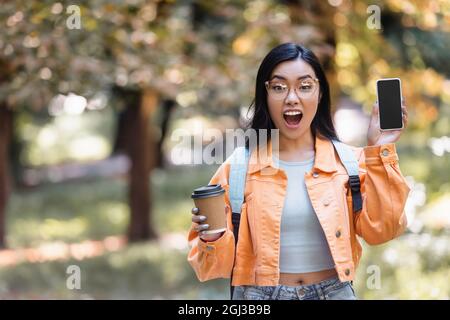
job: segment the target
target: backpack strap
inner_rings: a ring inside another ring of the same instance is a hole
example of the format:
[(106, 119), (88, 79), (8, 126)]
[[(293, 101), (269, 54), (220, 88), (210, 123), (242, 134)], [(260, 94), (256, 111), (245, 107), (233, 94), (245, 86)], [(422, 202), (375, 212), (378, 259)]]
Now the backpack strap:
[[(236, 148), (231, 156), (231, 161), (229, 179), (229, 197), (231, 206), (233, 230), (235, 241), (235, 247), (237, 248), (241, 211), (242, 205), (244, 201), (244, 195), (246, 178), (249, 155), (250, 153), (248, 148), (240, 147)], [(233, 297), (234, 288), (231, 284), (233, 275), (231, 273), (230, 284), (230, 299), (234, 298)]]
[(362, 210), (362, 198), (360, 189), (359, 168), (358, 162), (354, 154), (352, 149), (347, 145), (343, 143), (336, 140), (332, 139), (332, 142), (339, 156), (340, 160), (344, 166), (349, 176), (349, 180), (348, 181), (352, 196), (352, 200), (353, 212), (356, 213)]
[(249, 155), (249, 149), (243, 147), (239, 147), (234, 151), (232, 155), (232, 159), (230, 167), (229, 182), (229, 197), (231, 206), (232, 214), (232, 220), (235, 238), (235, 242), (237, 245), (238, 236), (238, 232), (240, 220), (241, 208), (244, 201), (244, 194), (248, 161)]

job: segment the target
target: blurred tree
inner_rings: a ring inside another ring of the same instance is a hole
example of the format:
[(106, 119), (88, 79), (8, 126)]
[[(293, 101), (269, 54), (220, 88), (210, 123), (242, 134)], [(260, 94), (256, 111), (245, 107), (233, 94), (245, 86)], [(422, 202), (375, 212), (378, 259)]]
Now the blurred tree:
[(115, 97), (122, 99), (126, 108), (120, 113), (116, 140), (114, 148), (116, 152), (124, 150), (131, 160), (129, 187), (130, 219), (130, 223), (128, 234), (130, 241), (148, 239), (156, 238), (156, 233), (151, 226), (150, 219), (148, 214), (151, 210), (150, 193), (150, 187), (148, 175), (156, 164), (157, 154), (157, 141), (151, 134), (149, 130), (149, 124), (153, 110), (157, 105), (157, 93), (151, 90), (134, 90), (115, 86), (113, 92)]
[[(145, 178), (153, 166), (161, 163), (161, 155), (155, 154), (164, 141), (153, 137), (157, 131), (161, 139), (165, 137), (175, 101), (184, 107), (184, 114), (191, 112), (189, 107), (197, 106), (197, 112), (222, 113), (231, 108), (239, 111), (241, 101), (250, 101), (256, 71), (254, 67), (273, 46), (282, 42), (295, 41), (312, 46), (331, 71), (334, 41), (329, 22), (333, 8), (327, 4), (312, 4), (308, 1), (278, 3), (269, 1), (222, 1), (218, 3), (207, 1), (137, 1), (115, 2), (99, 0), (94, 2), (82, 0), (76, 4), (80, 10), (80, 29), (71, 29), (66, 21), (77, 17), (61, 3), (50, 1), (33, 2), (19, 1), (1, 6), (0, 20), (6, 24), (0, 45), (0, 59), (10, 70), (4, 74), (12, 80), (0, 83), (0, 100), (17, 112), (23, 108), (36, 111), (46, 107), (50, 99), (58, 93), (74, 92), (88, 98), (106, 86), (112, 86), (112, 105), (120, 112), (115, 151), (124, 150), (131, 158), (130, 181), (130, 200), (131, 217), (128, 235), (131, 241), (156, 237), (149, 217), (151, 206), (149, 181)], [(159, 130), (148, 129), (158, 106), (163, 106), (162, 124)]]
[[(414, 101), (413, 111), (419, 116), (412, 126), (422, 130), (436, 120), (439, 106), (450, 97), (448, 86), (440, 72), (448, 66), (445, 56), (447, 47), (439, 43), (449, 33), (445, 2), (438, 0), (427, 2), (405, 0), (380, 2), (384, 30), (373, 30), (367, 27), (369, 1), (273, 1), (265, 0), (243, 1), (208, 0), (150, 1), (139, 0), (116, 2), (103, 0), (79, 2), (81, 29), (73, 29), (66, 23), (75, 14), (61, 3), (47, 0), (39, 2), (18, 1), (1, 5), (0, 20), (5, 25), (0, 42), (0, 62), (2, 73), (0, 80), (0, 99), (3, 108), (14, 111), (27, 110), (40, 114), (54, 95), (73, 92), (89, 98), (105, 87), (111, 87), (111, 104), (118, 113), (118, 128), (114, 151), (125, 151), (131, 160), (129, 197), (131, 218), (128, 234), (131, 241), (156, 237), (150, 218), (151, 204), (149, 179), (143, 179), (162, 160), (160, 152), (175, 105), (181, 105), (179, 116), (191, 116), (195, 113), (211, 114), (238, 113), (244, 101), (252, 101), (257, 66), (266, 53), (277, 44), (289, 41), (303, 43), (317, 53), (325, 68), (331, 83), (333, 102), (339, 94), (338, 87), (369, 110), (374, 97), (374, 80), (394, 74), (403, 78), (404, 94), (408, 101)], [(430, 46), (438, 48), (437, 53), (415, 44), (427, 32)], [(428, 82), (423, 86), (415, 80), (420, 76)], [(154, 127), (156, 113), (161, 115), (158, 127)], [(2, 175), (0, 184), (6, 185), (6, 176)], [(10, 121), (4, 113), (2, 121)], [(6, 204), (0, 201), (0, 209)]]
[[(131, 216), (128, 234), (130, 241), (156, 238), (156, 233), (149, 222), (150, 200), (149, 179), (142, 179), (148, 175), (157, 140), (151, 138), (148, 128), (151, 116), (158, 103), (158, 94), (156, 90), (142, 90), (151, 88), (150, 81), (157, 73), (156, 69), (163, 70), (157, 63), (148, 63), (161, 54), (152, 48), (157, 35), (149, 29), (159, 30), (165, 37), (164, 17), (157, 19), (156, 13), (160, 8), (163, 16), (168, 13), (162, 8), (169, 3), (139, 1), (131, 3), (117, 4), (106, 1), (89, 2), (85, 1), (79, 2), (72, 11), (59, 2), (48, 1), (36, 2), (19, 1), (2, 5), (0, 9), (0, 20), (4, 26), (0, 43), (0, 62), (3, 67), (0, 85), (1, 117), (2, 129), (8, 128), (2, 124), (7, 121), (12, 123), (12, 115), (22, 110), (29, 110), (35, 113), (47, 107), (50, 99), (58, 93), (66, 94), (73, 92), (89, 98), (105, 87), (118, 83), (125, 90), (115, 92), (126, 92), (130, 100), (121, 105), (113, 104), (117, 109), (129, 114), (127, 118), (131, 121), (125, 123), (129, 133), (125, 149), (131, 160), (129, 197)], [(5, 209), (7, 197), (7, 148), (11, 135), (2, 134), (2, 167), (0, 171), (0, 219)], [(73, 29), (68, 22), (80, 18), (80, 29)], [(5, 246), (4, 233), (0, 233), (0, 245)], [(4, 219), (1, 219), (0, 226), (4, 231)]]
[(6, 108), (4, 104), (0, 106), (0, 248), (5, 246), (4, 240), (5, 238), (5, 225), (6, 205), (10, 190), (10, 177), (9, 156), (10, 138), (12, 134), (12, 111)]
[[(436, 0), (426, 1), (412, 0), (365, 1), (342, 1), (337, 8), (333, 21), (336, 25), (337, 49), (335, 59), (337, 67), (337, 77), (340, 89), (355, 101), (360, 103), (368, 113), (376, 98), (375, 83), (378, 78), (400, 77), (402, 81), (402, 92), (409, 109), (409, 126), (399, 144), (402, 154), (404, 172), (427, 184), (427, 192), (431, 199), (448, 189), (448, 174), (441, 174), (447, 171), (449, 157), (445, 152), (437, 156), (430, 148), (432, 141), (446, 136), (450, 131), (450, 87), (448, 77), (450, 70), (447, 56), (450, 49), (450, 9), (448, 1)], [(371, 5), (378, 5), (381, 13), (381, 29), (368, 28), (367, 22), (370, 15), (367, 8)]]

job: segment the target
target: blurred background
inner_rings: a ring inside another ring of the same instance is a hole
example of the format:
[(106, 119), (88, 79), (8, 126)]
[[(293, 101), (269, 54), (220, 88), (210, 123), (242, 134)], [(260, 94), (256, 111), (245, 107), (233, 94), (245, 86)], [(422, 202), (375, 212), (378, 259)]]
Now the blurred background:
[[(409, 126), (397, 145), (401, 168), (411, 187), (406, 209), (409, 222), (406, 234), (388, 244), (372, 247), (366, 245), (355, 284), (358, 297), (364, 299), (449, 299), (450, 292), (450, 1), (389, 0), (385, 1), (339, 0), (318, 1), (220, 0), (142, 1), (29, 1), (2, 1), (0, 15), (0, 298), (11, 299), (229, 299), (228, 280), (222, 279), (200, 283), (187, 262), (187, 232), (190, 225), (191, 190), (208, 182), (219, 165), (193, 165), (195, 150), (189, 142), (174, 154), (174, 131), (181, 128), (188, 138), (200, 137), (206, 128), (224, 129), (241, 127), (253, 98), (257, 69), (262, 59), (272, 47), (284, 42), (297, 42), (309, 47), (320, 57), (331, 84), (334, 119), (340, 139), (353, 145), (364, 146), (371, 107), (376, 98), (375, 82), (378, 78), (399, 77), (409, 111)], [(79, 267), (80, 285), (78, 289), (68, 285), (71, 264)], [(372, 289), (367, 285), (374, 266), (381, 271), (381, 287)]]

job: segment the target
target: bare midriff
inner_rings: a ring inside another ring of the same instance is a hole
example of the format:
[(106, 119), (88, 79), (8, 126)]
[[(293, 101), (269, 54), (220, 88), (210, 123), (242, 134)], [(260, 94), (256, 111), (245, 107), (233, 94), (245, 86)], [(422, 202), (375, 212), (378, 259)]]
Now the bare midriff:
[(335, 269), (330, 269), (324, 270), (314, 272), (304, 273), (280, 273), (279, 284), (281, 285), (292, 286), (309, 285), (314, 284), (327, 279), (337, 276), (337, 273)]

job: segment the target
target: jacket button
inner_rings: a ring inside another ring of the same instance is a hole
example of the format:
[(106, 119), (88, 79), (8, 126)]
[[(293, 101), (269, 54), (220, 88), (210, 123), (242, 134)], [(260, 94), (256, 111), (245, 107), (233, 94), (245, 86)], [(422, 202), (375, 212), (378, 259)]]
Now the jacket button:
[(337, 230), (335, 234), (337, 239), (338, 238), (341, 236), (341, 233), (339, 229), (338, 232)]
[(316, 172), (314, 172), (313, 175), (314, 178), (316, 178), (320, 175)]
[(383, 149), (382, 154), (384, 156), (388, 156), (389, 154), (389, 150), (387, 149)]
[(347, 277), (350, 273), (350, 270), (348, 269), (345, 270), (345, 274)]
[(330, 204), (330, 200), (327, 198), (323, 200), (323, 202), (324, 206), (328, 206)]
[(306, 295), (306, 293), (305, 289), (301, 288), (297, 290), (298, 295), (301, 299), (302, 298)]

